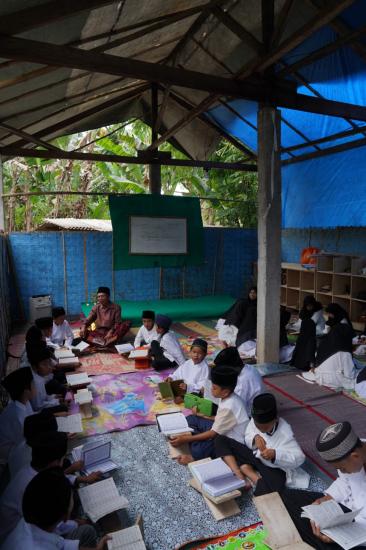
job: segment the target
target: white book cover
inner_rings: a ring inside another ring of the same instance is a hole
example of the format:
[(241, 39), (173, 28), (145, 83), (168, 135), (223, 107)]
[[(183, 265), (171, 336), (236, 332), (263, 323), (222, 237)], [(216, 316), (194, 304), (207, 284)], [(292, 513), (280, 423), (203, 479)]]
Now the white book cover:
[(75, 356), (74, 357), (70, 357), (60, 358), (58, 361), (60, 366), (79, 366), (80, 364), (80, 363), (79, 359)]
[(93, 400), (93, 396), (91, 391), (86, 388), (78, 390), (74, 396), (74, 401), (80, 405), (91, 403)]
[(134, 346), (132, 344), (128, 343), (124, 344), (118, 344), (114, 346), (119, 354), (123, 354), (128, 353), (134, 350)]
[(137, 350), (133, 350), (129, 355), (129, 359), (138, 359), (147, 358), (149, 354), (149, 350), (147, 349), (139, 349)]
[(66, 375), (66, 379), (68, 384), (71, 386), (76, 386), (85, 384), (89, 384), (91, 381), (86, 372), (81, 372), (83, 373), (72, 374)]
[(79, 495), (84, 512), (88, 515), (93, 522), (97, 521), (101, 518), (115, 511), (126, 508), (129, 504), (127, 499), (120, 495), (113, 479), (109, 478), (84, 487), (83, 487), (78, 490)]
[(89, 348), (89, 344), (87, 342), (81, 341), (80, 343), (74, 346), (72, 346), (72, 350), (73, 349), (77, 350), (81, 352)]
[(156, 417), (159, 428), (162, 433), (166, 436), (189, 431), (193, 431), (188, 425), (186, 418), (180, 411), (176, 413), (170, 413), (159, 415)]
[(54, 353), (56, 359), (72, 358), (76, 356), (75, 355), (70, 349), (62, 348), (60, 349), (56, 349)]
[(62, 417), (57, 417), (56, 419), (58, 427), (58, 432), (74, 433), (78, 433), (83, 432), (83, 429), (81, 416), (78, 412), (77, 414), (73, 414), (68, 416)]
[(108, 550), (129, 550), (130, 548), (134, 550), (145, 550), (146, 548), (142, 536), (141, 531), (138, 525), (134, 525), (134, 526), (114, 532), (109, 534), (112, 538), (112, 540), (108, 541)]
[(191, 472), (198, 482), (202, 484), (202, 489), (211, 495), (217, 497), (244, 486), (245, 482), (234, 475), (232, 471), (222, 459), (220, 458), (198, 464), (190, 463), (189, 468)]

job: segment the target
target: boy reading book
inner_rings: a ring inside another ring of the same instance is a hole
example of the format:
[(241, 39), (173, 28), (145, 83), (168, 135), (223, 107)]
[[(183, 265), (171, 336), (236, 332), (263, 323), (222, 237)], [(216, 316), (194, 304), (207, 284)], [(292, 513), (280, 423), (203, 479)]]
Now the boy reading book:
[(10, 451), (14, 447), (23, 440), (23, 426), (26, 417), (34, 413), (30, 402), (35, 396), (36, 390), (31, 369), (27, 367), (16, 370), (8, 375), (2, 382), (2, 384), (9, 394), (11, 399), (1, 414), (0, 429), (0, 462), (6, 462)]
[(51, 337), (46, 340), (48, 345), (52, 346), (57, 347), (65, 345), (65, 346), (70, 347), (74, 339), (73, 333), (68, 322), (65, 318), (66, 313), (63, 307), (54, 307), (52, 311), (53, 324)]
[(245, 428), (249, 420), (242, 400), (234, 392), (237, 381), (237, 373), (232, 367), (220, 366), (212, 369), (211, 374), (212, 388), (211, 390), (214, 397), (220, 399), (216, 416), (213, 420), (196, 415), (191, 415), (187, 417), (187, 421), (190, 428), (194, 430), (193, 434), (179, 436), (172, 439), (171, 444), (176, 447), (180, 446), (184, 443), (189, 443), (191, 455), (180, 455), (177, 459), (180, 464), (187, 464), (193, 461), (209, 457), (216, 458), (214, 440), (219, 435), (227, 435), (228, 437), (240, 442), (244, 441)]
[(2, 546), (2, 550), (27, 549), (50, 549), (69, 550), (73, 549), (88, 550), (92, 548), (103, 550), (109, 537), (103, 537), (98, 544), (95, 529), (90, 525), (81, 525), (68, 534), (68, 540), (64, 540), (57, 532), (59, 526), (66, 523), (73, 507), (73, 493), (69, 482), (58, 467), (46, 469), (34, 476), (25, 489), (22, 505), (22, 517), (15, 528), (9, 535)]
[(150, 350), (150, 355), (152, 358), (152, 366), (157, 370), (162, 370), (175, 367), (181, 365), (185, 362), (185, 358), (179, 343), (175, 334), (173, 331), (169, 330), (172, 323), (172, 321), (168, 316), (159, 314), (156, 317), (156, 321), (157, 331), (160, 341), (154, 339), (151, 343)]
[(234, 391), (244, 402), (248, 416), (250, 417), (253, 400), (256, 396), (265, 391), (261, 376), (256, 367), (252, 365), (244, 364), (236, 347), (227, 347), (220, 352), (216, 357), (214, 361), (216, 366), (224, 364), (229, 365), (237, 369), (238, 373), (238, 381)]
[[(335, 542), (340, 534), (339, 529), (343, 526), (338, 523), (339, 528), (334, 531), (333, 538), (327, 529), (327, 535), (321, 532), (320, 527), (315, 522), (301, 517), (302, 507), (312, 504), (318, 505), (328, 500), (332, 500), (341, 505), (344, 512), (359, 510), (354, 523), (350, 523), (350, 529), (346, 534), (347, 541), (354, 546), (347, 545), (348, 548), (365, 548), (366, 541), (366, 443), (357, 436), (349, 422), (343, 421), (326, 427), (317, 438), (316, 445), (317, 450), (322, 458), (338, 470), (338, 477), (323, 493), (285, 489), (280, 495), (303, 540), (315, 548), (322, 550), (338, 550), (342, 547)], [(352, 538), (352, 533), (357, 534), (358, 540)], [(363, 538), (362, 528), (364, 532)]]
[[(33, 377), (36, 391), (31, 400), (31, 404), (34, 411), (39, 411), (45, 408), (49, 408), (53, 412), (58, 412), (67, 411), (68, 407), (64, 403), (62, 397), (58, 398), (55, 394), (50, 395), (46, 392), (46, 385), (49, 375), (53, 375), (53, 368), (51, 360), (51, 353), (48, 348), (40, 348), (36, 350), (28, 357), (31, 364)], [(66, 386), (65, 391), (62, 395), (66, 395)]]
[[(205, 358), (207, 354), (207, 342), (200, 338), (196, 338), (191, 345), (190, 354), (190, 359), (186, 361), (181, 365), (167, 378), (167, 382), (180, 380), (181, 378), (183, 381), (178, 388), (184, 393), (202, 393), (205, 382), (207, 380), (209, 373), (209, 368)], [(178, 395), (175, 399), (175, 403), (182, 403), (184, 398)]]
[(228, 437), (220, 436), (216, 441), (216, 455), (222, 457), (235, 474), (243, 479), (248, 477), (254, 488), (254, 495), (258, 496), (268, 493), (282, 490), (286, 483), (294, 487), (307, 487), (310, 478), (304, 471), (297, 469), (305, 461), (305, 456), (294, 437), (291, 427), (284, 419), (278, 417), (275, 397), (269, 393), (265, 393), (253, 398), (252, 417), (246, 429), (245, 436), (245, 445)]
[(135, 338), (134, 343), (135, 348), (146, 345), (150, 345), (152, 341), (158, 339), (158, 335), (157, 328), (155, 324), (155, 311), (145, 310), (142, 313), (142, 325), (139, 329)]

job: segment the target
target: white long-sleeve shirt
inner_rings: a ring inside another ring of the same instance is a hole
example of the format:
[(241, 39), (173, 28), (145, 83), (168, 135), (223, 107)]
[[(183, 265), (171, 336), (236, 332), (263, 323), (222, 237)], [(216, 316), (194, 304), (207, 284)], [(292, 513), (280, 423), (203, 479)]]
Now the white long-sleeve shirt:
[[(297, 488), (307, 488), (309, 481), (309, 475), (299, 467), (305, 462), (305, 456), (294, 436), (291, 426), (282, 418), (279, 417), (277, 427), (271, 435), (267, 433), (262, 433), (256, 426), (253, 419), (248, 424), (245, 435), (245, 443), (248, 448), (252, 449), (256, 457), (268, 467), (279, 468), (285, 471), (286, 475), (286, 482), (287, 486)], [(257, 434), (265, 440), (267, 449), (275, 449), (276, 455), (274, 462), (268, 461), (261, 457), (260, 452), (256, 447), (254, 443), (254, 439)]]
[(22, 516), (22, 500), (25, 489), (29, 483), (38, 472), (29, 465), (27, 465), (20, 470), (7, 486), (0, 500), (0, 542), (15, 528)]
[(10, 401), (0, 415), (0, 461), (5, 462), (7, 461), (9, 453), (13, 447), (20, 443), (23, 439), (23, 431), (25, 418), (34, 412), (30, 403), (28, 402), (24, 404), (18, 401)]
[(189, 359), (177, 368), (170, 376), (174, 380), (178, 380), (182, 379), (187, 386), (187, 393), (195, 392), (199, 392), (204, 386), (204, 384), (208, 377), (209, 373), (209, 368), (207, 363), (205, 359), (198, 364), (194, 364), (192, 359)]
[(46, 378), (39, 375), (32, 369), (34, 383), (36, 388), (36, 393), (35, 397), (31, 401), (31, 403), (33, 410), (38, 411), (44, 408), (48, 407), (59, 406), (59, 400), (53, 395), (48, 395), (45, 388)]
[(358, 473), (346, 474), (338, 471), (338, 477), (325, 492), (333, 498), (340, 504), (342, 504), (353, 511), (361, 508), (361, 510), (355, 519), (355, 521), (361, 523), (366, 527), (366, 474), (363, 467)]
[(139, 329), (135, 338), (134, 342), (134, 346), (135, 348), (141, 346), (143, 341), (147, 344), (149, 344), (154, 340), (158, 340), (159, 336), (156, 330), (156, 325), (154, 325), (152, 329), (149, 331), (143, 324)]
[(52, 333), (51, 337), (46, 339), (47, 344), (50, 345), (55, 344), (59, 346), (64, 346), (64, 342), (66, 346), (71, 346), (72, 340), (73, 342), (74, 336), (72, 330), (67, 320), (63, 320), (65, 321), (60, 325), (56, 325), (53, 321), (53, 326)]
[(166, 358), (171, 361), (175, 361), (179, 366), (185, 362), (185, 358), (182, 350), (175, 334), (173, 331), (169, 331), (162, 335), (160, 342), (160, 345), (163, 350), (163, 353)]
[(10, 478), (13, 479), (18, 472), (25, 466), (29, 465), (31, 463), (32, 455), (32, 450), (24, 438), (22, 441), (12, 448), (9, 454), (8, 462), (8, 466), (10, 471)]
[(238, 377), (237, 384), (235, 388), (235, 392), (244, 402), (247, 413), (249, 417), (251, 414), (252, 403), (254, 398), (265, 391), (263, 383), (262, 378), (257, 368), (252, 365), (245, 365), (241, 371)]
[(249, 420), (248, 416), (246, 412), (244, 403), (238, 395), (234, 392), (228, 397), (220, 400), (214, 422), (211, 429), (220, 435), (224, 435), (241, 443), (243, 443), (247, 424)]
[(23, 518), (22, 518), (12, 533), (7, 538), (1, 548), (3, 550), (13, 550), (17, 549), (28, 550), (79, 550), (79, 540), (64, 539), (55, 533), (45, 531), (37, 527), (36, 525), (25, 522)]

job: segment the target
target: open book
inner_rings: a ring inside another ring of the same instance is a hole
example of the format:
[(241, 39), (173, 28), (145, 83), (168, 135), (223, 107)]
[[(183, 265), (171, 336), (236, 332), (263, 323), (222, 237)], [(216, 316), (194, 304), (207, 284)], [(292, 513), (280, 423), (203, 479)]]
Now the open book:
[(120, 495), (113, 479), (109, 478), (84, 487), (78, 490), (81, 503), (84, 511), (94, 523), (101, 518), (115, 511), (126, 508), (129, 504), (126, 498)]
[(74, 396), (74, 401), (80, 405), (83, 405), (88, 403), (92, 403), (93, 399), (93, 397), (92, 392), (91, 392), (86, 388), (78, 390)]
[(194, 430), (189, 427), (185, 416), (180, 412), (176, 412), (174, 413), (170, 413), (158, 415), (156, 416), (158, 427), (160, 432), (167, 436), (184, 433), (185, 432), (191, 432)]
[(82, 373), (73, 374), (69, 375), (66, 375), (66, 379), (68, 384), (73, 387), (87, 385), (91, 383), (91, 380), (86, 372), (82, 372)]
[(244, 481), (238, 478), (221, 458), (218, 458), (204, 463), (198, 464), (191, 463), (189, 466), (190, 471), (197, 480), (202, 486), (202, 490), (212, 496), (217, 497), (243, 487), (246, 483)]
[(117, 349), (118, 354), (125, 354), (130, 352), (134, 350), (134, 346), (130, 343), (126, 343), (124, 344), (119, 344), (115, 345), (116, 351)]
[(143, 359), (148, 358), (149, 354), (149, 350), (147, 348), (145, 349), (138, 349), (131, 351), (128, 358), (131, 359)]
[(56, 359), (75, 358), (75, 355), (70, 349), (66, 348), (59, 348), (61, 349), (56, 349), (54, 353)]
[(104, 473), (107, 473), (119, 467), (115, 462), (111, 460), (111, 441), (94, 441), (74, 448), (72, 452), (72, 457), (75, 462), (81, 460), (84, 462), (84, 466), (83, 471), (87, 474), (97, 471)]
[(84, 341), (80, 341), (77, 345), (71, 346), (71, 348), (80, 352), (82, 352), (86, 350), (89, 346), (89, 344), (88, 343)]
[(147, 550), (142, 536), (141, 531), (138, 525), (134, 525), (134, 526), (114, 532), (109, 534), (112, 538), (112, 540), (108, 541), (108, 550)]
[(353, 521), (360, 511), (360, 509), (352, 512), (344, 512), (339, 504), (335, 500), (331, 499), (323, 502), (319, 505), (315, 504), (303, 507), (301, 516), (314, 521), (319, 526), (322, 533), (330, 538), (345, 550), (348, 550), (356, 546), (366, 544), (366, 527), (358, 523)]
[(59, 432), (74, 433), (78, 433), (83, 432), (83, 428), (82, 423), (81, 416), (78, 412), (77, 414), (73, 414), (68, 416), (62, 417), (57, 417), (56, 419)]

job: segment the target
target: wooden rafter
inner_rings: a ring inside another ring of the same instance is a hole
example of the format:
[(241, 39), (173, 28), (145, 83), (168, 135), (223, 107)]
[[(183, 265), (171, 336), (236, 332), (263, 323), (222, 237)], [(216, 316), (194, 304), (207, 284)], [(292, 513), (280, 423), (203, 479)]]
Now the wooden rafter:
[(364, 146), (366, 145), (366, 138), (361, 138), (361, 139), (322, 149), (318, 151), (297, 156), (288, 160), (282, 161), (282, 165), (287, 165), (296, 163), (321, 157), (333, 154), (342, 152)]
[(288, 18), (291, 9), (294, 3), (294, 0), (285, 0), (285, 2), (279, 14), (278, 14), (272, 39), (272, 47), (273, 49), (277, 48), (281, 40)]
[(361, 126), (363, 127), (358, 127), (347, 130), (333, 134), (320, 138), (306, 142), (307, 143), (302, 143), (284, 148), (282, 152), (286, 153), (290, 153), (294, 151), (297, 151), (310, 146), (314, 146), (344, 138), (351, 137), (351, 136), (363, 133), (364, 134), (366, 130), (366, 126)]
[[(136, 98), (148, 89), (150, 85), (144, 84), (127, 93), (99, 104), (82, 112), (62, 120), (39, 131), (32, 135), (33, 137), (40, 138), (54, 135), (61, 130), (65, 130), (75, 124), (102, 111), (110, 108), (128, 99)], [(19, 141), (12, 143), (12, 147), (21, 147), (25, 145), (24, 139)], [(54, 114), (50, 115), (54, 117)]]
[(39, 27), (77, 14), (83, 11), (96, 9), (113, 3), (117, 0), (79, 0), (76, 2), (70, 2), (70, 0), (53, 0), (48, 2), (21, 10), (13, 13), (2, 15), (0, 19), (0, 33), (12, 35), (24, 32), (31, 29)]
[(11, 146), (0, 148), (0, 154), (4, 156), (10, 156), (52, 159), (65, 159), (86, 161), (93, 162), (111, 162), (125, 164), (156, 164), (170, 166), (200, 167), (206, 169), (223, 169), (250, 172), (256, 172), (257, 168), (254, 164), (232, 163), (209, 161), (162, 158), (158, 160), (128, 156), (124, 156), (105, 154), (89, 153), (62, 151), (26, 149), (18, 147)]
[(59, 148), (40, 139), (28, 133), (13, 127), (1, 121), (0, 122), (0, 127), (10, 131), (10, 133), (22, 138), (26, 141), (33, 144), (43, 147), (49, 150), (59, 151)]
[(263, 44), (251, 33), (240, 23), (233, 18), (230, 14), (222, 9), (218, 6), (214, 6), (211, 11), (218, 20), (223, 24), (243, 42), (258, 54), (260, 54), (263, 50)]

